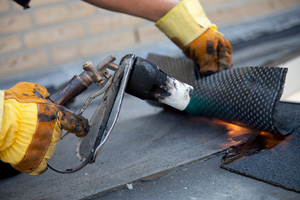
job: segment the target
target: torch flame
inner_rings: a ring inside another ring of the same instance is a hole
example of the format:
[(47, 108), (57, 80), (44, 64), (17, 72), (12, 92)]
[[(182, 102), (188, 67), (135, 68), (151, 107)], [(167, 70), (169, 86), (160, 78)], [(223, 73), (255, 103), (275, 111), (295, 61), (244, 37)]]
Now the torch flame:
[(220, 124), (226, 127), (227, 131), (228, 138), (228, 143), (220, 145), (223, 147), (228, 147), (237, 145), (248, 140), (251, 135), (257, 134), (257, 131), (252, 129), (229, 123), (217, 119), (213, 119), (214, 123)]
[(264, 139), (264, 143), (265, 149), (269, 149), (274, 147), (278, 145), (283, 148), (288, 145), (288, 141), (293, 138), (291, 137), (293, 136), (286, 136), (274, 134), (269, 133), (269, 132), (262, 131), (261, 130), (260, 135), (262, 135)]
[(259, 131), (252, 129), (228, 123), (225, 122), (220, 120), (214, 119), (214, 122), (220, 124), (224, 125), (227, 129), (228, 131), (227, 133), (229, 142), (221, 146), (224, 147), (228, 147), (237, 145), (243, 142), (247, 142), (251, 136), (260, 137), (261, 137), (262, 141), (261, 144), (264, 145), (260, 148), (265, 149), (270, 149), (278, 145), (279, 145), (283, 148), (288, 144), (288, 140), (292, 139), (292, 136), (287, 137), (282, 135), (274, 134), (264, 131)]
[(226, 148), (244, 143), (252, 142), (259, 143), (258, 146), (259, 145), (261, 149), (270, 149), (278, 145), (283, 148), (287, 145), (289, 140), (293, 138), (291, 135), (287, 136), (280, 135), (276, 134), (274, 134), (264, 131), (260, 131), (253, 129), (225, 122), (215, 118), (211, 119), (203, 117), (194, 117), (189, 120), (191, 120), (198, 123), (204, 123), (213, 126), (221, 125), (221, 126), (226, 128), (227, 132), (226, 133), (228, 142), (224, 144), (220, 144), (221, 148)]

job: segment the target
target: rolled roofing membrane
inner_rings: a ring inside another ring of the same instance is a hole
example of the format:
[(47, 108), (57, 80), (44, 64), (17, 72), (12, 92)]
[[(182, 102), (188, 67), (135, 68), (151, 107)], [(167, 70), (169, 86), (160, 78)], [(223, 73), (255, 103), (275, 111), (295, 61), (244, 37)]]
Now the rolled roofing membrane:
[[(285, 111), (278, 109), (278, 107), (283, 90), (287, 69), (278, 67), (250, 67), (234, 68), (220, 72), (207, 76), (202, 76), (199, 72), (198, 67), (192, 61), (184, 59), (177, 59), (160, 55), (150, 54), (147, 59), (155, 64), (157, 64), (162, 71), (171, 76), (194, 87), (194, 92), (190, 102), (185, 111), (190, 114), (217, 118), (230, 123), (241, 125), (258, 130), (285, 135), (290, 133), (297, 127), (288, 127), (282, 124), (276, 117)], [(279, 120), (286, 120), (282, 118)]]
[(276, 67), (251, 67), (235, 68), (221, 72), (208, 76), (201, 76), (196, 65), (192, 61), (151, 54), (147, 59), (159, 66), (161, 70), (173, 77), (194, 87), (194, 93), (190, 103), (185, 111), (192, 114), (213, 117), (232, 123), (239, 124), (262, 131), (280, 134), (279, 136), (275, 134), (276, 142), (271, 146), (265, 143), (270, 135), (259, 134), (241, 145), (231, 147), (227, 152), (223, 159), (222, 168), (267, 182), (282, 187), (300, 192), (300, 104), (296, 103), (280, 102), (280, 100), (284, 86), (287, 70), (286, 68)]

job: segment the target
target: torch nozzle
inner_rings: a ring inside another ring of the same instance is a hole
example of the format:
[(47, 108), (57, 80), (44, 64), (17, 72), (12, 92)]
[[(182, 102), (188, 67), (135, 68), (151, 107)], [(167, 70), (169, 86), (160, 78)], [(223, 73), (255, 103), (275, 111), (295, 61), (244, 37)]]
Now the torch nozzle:
[(161, 71), (158, 66), (146, 60), (136, 56), (132, 70), (130, 78), (127, 85), (126, 92), (141, 99), (153, 100), (162, 103), (166, 104), (179, 110), (184, 110), (189, 103), (193, 92), (193, 87), (174, 78)]

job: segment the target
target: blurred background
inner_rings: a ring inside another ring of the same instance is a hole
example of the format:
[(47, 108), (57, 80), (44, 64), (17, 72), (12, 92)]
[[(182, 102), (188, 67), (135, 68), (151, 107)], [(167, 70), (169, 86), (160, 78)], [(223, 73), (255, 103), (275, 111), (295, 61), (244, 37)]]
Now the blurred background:
[[(25, 10), (11, 0), (0, 0), (0, 79), (7, 77), (14, 77), (21, 74), (24, 79), (34, 73), (39, 72), (49, 74), (54, 71), (60, 70), (65, 71), (71, 68), (76, 68), (81, 69), (81, 65), (88, 59), (99, 58), (103, 55), (115, 54), (120, 55), (127, 53), (137, 53), (152, 49), (163, 49), (161, 47), (167, 45), (171, 46), (167, 51), (173, 55), (180, 52), (154, 25), (153, 23), (143, 19), (100, 9), (81, 1), (75, 0), (32, 0), (30, 4), (31, 8)], [(261, 17), (272, 16), (277, 16), (281, 13), (298, 8), (300, 4), (300, 0), (200, 0), (201, 3), (212, 22), (217, 24), (219, 28), (233, 26), (246, 22), (255, 21)], [(231, 33), (225, 33), (230, 40)], [(48, 83), (41, 81), (42, 85)], [(232, 32), (234, 36), (237, 33)]]

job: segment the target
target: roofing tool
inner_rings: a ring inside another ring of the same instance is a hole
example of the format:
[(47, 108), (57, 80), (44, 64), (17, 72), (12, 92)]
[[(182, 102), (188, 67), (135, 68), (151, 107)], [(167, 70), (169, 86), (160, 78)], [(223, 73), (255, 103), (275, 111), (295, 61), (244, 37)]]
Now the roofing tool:
[(60, 173), (71, 173), (80, 170), (89, 163), (95, 162), (97, 155), (107, 140), (117, 120), (125, 92), (129, 93), (142, 99), (147, 99), (156, 101), (173, 107), (179, 110), (184, 110), (190, 101), (193, 90), (192, 86), (179, 81), (174, 78), (169, 76), (160, 70), (157, 65), (153, 64), (146, 60), (131, 54), (123, 57), (118, 65), (113, 63), (116, 57), (110, 56), (100, 62), (96, 67), (89, 61), (83, 65), (83, 71), (80, 75), (76, 75), (60, 89), (49, 97), (51, 101), (57, 104), (64, 105), (68, 103), (94, 83), (98, 83), (99, 89), (96, 93), (89, 96), (79, 112), (80, 116), (85, 110), (91, 101), (96, 97), (101, 96), (98, 106), (93, 115), (89, 121), (90, 127), (88, 134), (84, 138), (80, 139), (77, 145), (77, 158), (83, 162), (78, 167), (61, 171), (48, 164), (49, 168)]
[[(63, 171), (57, 170), (50, 166), (48, 167), (60, 173), (69, 173), (74, 172), (95, 161), (98, 154), (110, 135), (118, 117), (125, 92), (142, 99), (152, 100), (163, 105), (167, 105), (190, 114), (217, 118), (227, 122), (245, 126), (258, 130), (285, 135), (290, 133), (294, 128), (282, 126), (281, 120), (277, 121), (278, 111), (278, 105), (283, 89), (287, 69), (275, 67), (251, 67), (235, 68), (216, 73), (208, 76), (204, 76), (199, 73), (199, 67), (194, 64), (183, 63), (183, 65), (178, 65), (178, 60), (159, 56), (150, 57), (146, 60), (131, 54), (122, 57), (119, 65), (113, 63), (114, 57), (110, 56), (101, 62), (95, 68), (91, 62), (87, 62), (83, 67), (84, 71), (79, 76), (75, 75), (67, 84), (54, 94), (50, 96), (50, 100), (58, 104), (63, 105), (77, 96), (93, 83), (98, 83), (100, 89), (88, 98), (79, 113), (82, 114), (92, 100), (101, 95), (101, 99), (98, 106), (89, 122), (90, 126), (89, 133), (83, 138), (79, 142), (77, 146), (77, 156), (83, 163), (76, 168)], [(149, 60), (155, 61), (152, 64)]]

